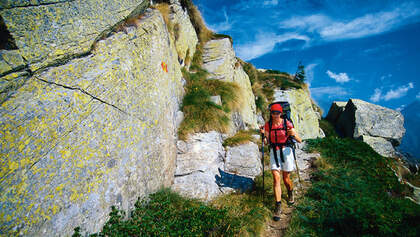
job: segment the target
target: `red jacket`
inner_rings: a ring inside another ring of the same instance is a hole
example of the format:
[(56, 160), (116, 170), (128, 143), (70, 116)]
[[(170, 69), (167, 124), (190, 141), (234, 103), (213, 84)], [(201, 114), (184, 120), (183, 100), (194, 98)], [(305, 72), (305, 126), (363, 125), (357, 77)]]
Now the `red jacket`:
[[(283, 118), (279, 126), (275, 126), (273, 123), (272, 126), (271, 130), (270, 139), (271, 143), (285, 143), (287, 139), (286, 130), (284, 129), (283, 128), (284, 123)], [(288, 130), (293, 128), (293, 124), (290, 121), (286, 120), (287, 130), (288, 128)], [(265, 134), (268, 134), (269, 130), (269, 123), (267, 122), (264, 127), (264, 128), (267, 133)], [(276, 132), (277, 134), (277, 141), (276, 138)], [(281, 129), (279, 130), (274, 130), (276, 129)]]

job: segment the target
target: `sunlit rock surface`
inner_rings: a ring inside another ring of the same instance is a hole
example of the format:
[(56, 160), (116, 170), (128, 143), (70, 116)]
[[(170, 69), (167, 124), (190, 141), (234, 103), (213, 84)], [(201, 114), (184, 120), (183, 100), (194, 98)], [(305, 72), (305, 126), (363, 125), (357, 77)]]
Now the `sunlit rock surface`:
[(143, 197), (163, 186), (171, 185), (175, 168), (176, 150), (176, 116), (182, 96), (181, 72), (174, 43), (170, 39), (166, 26), (158, 10), (148, 10), (136, 26), (129, 27), (98, 42), (92, 54), (71, 60), (60, 66), (48, 68), (29, 77), (25, 72), (16, 75), (15, 80), (27, 81), (0, 105), (1, 166), (0, 207), (2, 233), (6, 235), (20, 234), (31, 236), (69, 236), (77, 226), (91, 233), (98, 231), (107, 219), (112, 205), (127, 210), (133, 206), (138, 197)]

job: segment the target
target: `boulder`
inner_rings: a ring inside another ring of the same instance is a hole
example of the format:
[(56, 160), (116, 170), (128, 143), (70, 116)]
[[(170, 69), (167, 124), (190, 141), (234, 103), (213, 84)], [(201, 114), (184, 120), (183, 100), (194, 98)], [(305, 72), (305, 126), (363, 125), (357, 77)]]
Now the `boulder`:
[(379, 154), (386, 157), (392, 157), (396, 154), (395, 151), (395, 150), (391, 142), (384, 138), (380, 137), (375, 137), (363, 135), (359, 138), (363, 141), (369, 145)]
[[(70, 236), (77, 225), (89, 233), (98, 232), (108, 218), (110, 207), (114, 205), (126, 211), (133, 208), (137, 198), (145, 196), (163, 186), (170, 186), (174, 178), (176, 155), (176, 117), (182, 98), (181, 73), (176, 51), (160, 12), (156, 10), (148, 10), (137, 24), (97, 42), (96, 49), (90, 54), (70, 60), (54, 67), (28, 74), (10, 73), (7, 82), (20, 84), (9, 98), (0, 104), (0, 135), (2, 139), (0, 176), (2, 180), (0, 187), (2, 197), (0, 201), (1, 233), (6, 236)], [(16, 24), (29, 17), (22, 12), (37, 8), (39, 17), (19, 26), (24, 28), (37, 21), (41, 28), (52, 27), (43, 21), (49, 20), (53, 10), (48, 11), (42, 20), (36, 21), (43, 13), (39, 10), (51, 9), (58, 6), (51, 4), (41, 6), (2, 10), (1, 15), (6, 11), (15, 11), (23, 14), (15, 16)], [(89, 5), (83, 12), (100, 8), (101, 17), (107, 17), (111, 7), (114, 13), (110, 19), (130, 10), (133, 4), (123, 5), (126, 10), (120, 13), (114, 4), (124, 4), (128, 1), (97, 1), (96, 5)], [(66, 5), (60, 14), (68, 16), (77, 13), (71, 5), (92, 3), (92, 1), (71, 1), (60, 4)], [(36, 43), (39, 31), (24, 32), (33, 36)], [(57, 47), (64, 44), (57, 35)], [(75, 37), (73, 43), (77, 46), (81, 37)], [(162, 61), (166, 63), (168, 72), (161, 67)], [(51, 46), (52, 56), (56, 47)], [(92, 26), (87, 24), (86, 31)], [(81, 26), (75, 23), (75, 29)]]
[(337, 121), (341, 114), (344, 110), (347, 103), (348, 102), (342, 102), (334, 101), (331, 106), (326, 117), (326, 121), (327, 120), (332, 124), (336, 124)]
[(400, 112), (377, 105), (373, 104), (357, 99), (350, 99), (347, 103), (345, 109), (339, 118), (336, 124), (337, 129), (345, 136), (349, 137), (358, 138), (362, 136), (381, 137), (391, 142), (395, 146), (399, 145), (405, 132), (404, 123), (404, 118)]
[(223, 162), (225, 155), (225, 151), (222, 145), (223, 141), (220, 133), (213, 131), (208, 133), (197, 133), (190, 136), (189, 137), (186, 142), (178, 141), (178, 154), (177, 158), (174, 183), (173, 182), (172, 189), (185, 196), (203, 199), (204, 200), (210, 200), (221, 193), (215, 178), (220, 175), (219, 169), (223, 169)]
[(274, 101), (289, 101), (291, 108), (291, 119), (293, 122), (296, 130), (302, 139), (308, 139), (322, 137), (324, 135), (321, 131), (319, 125), (319, 121), (316, 113), (313, 109), (312, 102), (309, 93), (302, 89), (298, 89), (282, 90), (276, 89), (274, 95)]
[(227, 147), (226, 152), (226, 157), (224, 167), (224, 171), (241, 176), (244, 176), (254, 178), (262, 173), (261, 154), (258, 147), (256, 143), (249, 142), (249, 143), (236, 146), (232, 147)]

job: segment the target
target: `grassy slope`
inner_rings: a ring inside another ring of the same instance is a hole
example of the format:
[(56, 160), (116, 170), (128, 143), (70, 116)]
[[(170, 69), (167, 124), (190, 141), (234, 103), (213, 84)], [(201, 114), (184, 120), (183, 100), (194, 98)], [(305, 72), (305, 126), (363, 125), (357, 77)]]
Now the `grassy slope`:
[(394, 161), (379, 155), (375, 152), (365, 143), (351, 139), (344, 139), (331, 137), (309, 141), (309, 150), (321, 152), (323, 163), (315, 174), (312, 187), (308, 192), (304, 200), (297, 208), (287, 232), (288, 236), (412, 236), (420, 236), (420, 206), (403, 197), (411, 192), (406, 185), (400, 184), (390, 168)]

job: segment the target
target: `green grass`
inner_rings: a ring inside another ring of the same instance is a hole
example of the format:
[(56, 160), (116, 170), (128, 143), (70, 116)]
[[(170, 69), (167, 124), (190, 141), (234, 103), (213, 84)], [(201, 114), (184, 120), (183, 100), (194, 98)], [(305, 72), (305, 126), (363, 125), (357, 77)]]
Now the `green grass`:
[(222, 236), (232, 236), (240, 230), (242, 221), (236, 216), (232, 215), (226, 206), (217, 208), (194, 199), (185, 198), (167, 189), (163, 189), (150, 195), (148, 200), (139, 201), (135, 204), (135, 208), (131, 213), (129, 218), (126, 218), (126, 213), (113, 207), (108, 221), (103, 227), (101, 232), (89, 236), (113, 236), (117, 237), (124, 236)]
[(318, 167), (318, 171), (313, 174), (313, 182), (304, 199), (298, 206), (292, 217), (291, 223), (287, 231), (287, 236), (420, 236), (420, 206), (403, 197), (410, 193), (408, 186), (400, 184), (390, 167), (393, 161), (377, 154), (365, 143), (351, 139), (343, 139), (332, 137), (309, 141), (309, 151), (320, 151), (325, 164)]
[[(197, 67), (196, 72), (189, 72), (184, 69), (182, 70), (183, 75), (187, 82), (185, 89), (186, 93), (183, 99), (182, 111), (184, 112), (184, 118), (178, 130), (179, 139), (185, 140), (189, 134), (197, 132), (205, 132), (213, 130), (221, 132), (226, 132), (228, 128), (230, 120), (230, 110), (238, 109), (241, 103), (242, 99), (239, 86), (234, 83), (208, 79), (207, 80), (208, 74), (205, 70)], [(215, 95), (221, 95), (222, 105), (218, 105), (210, 101), (210, 97)]]
[(242, 131), (238, 131), (235, 135), (224, 140), (223, 145), (224, 147), (229, 146), (233, 146), (243, 144), (250, 142), (257, 142), (255, 138), (251, 135), (258, 135), (260, 131), (256, 130), (246, 130), (248, 131), (240, 130)]

